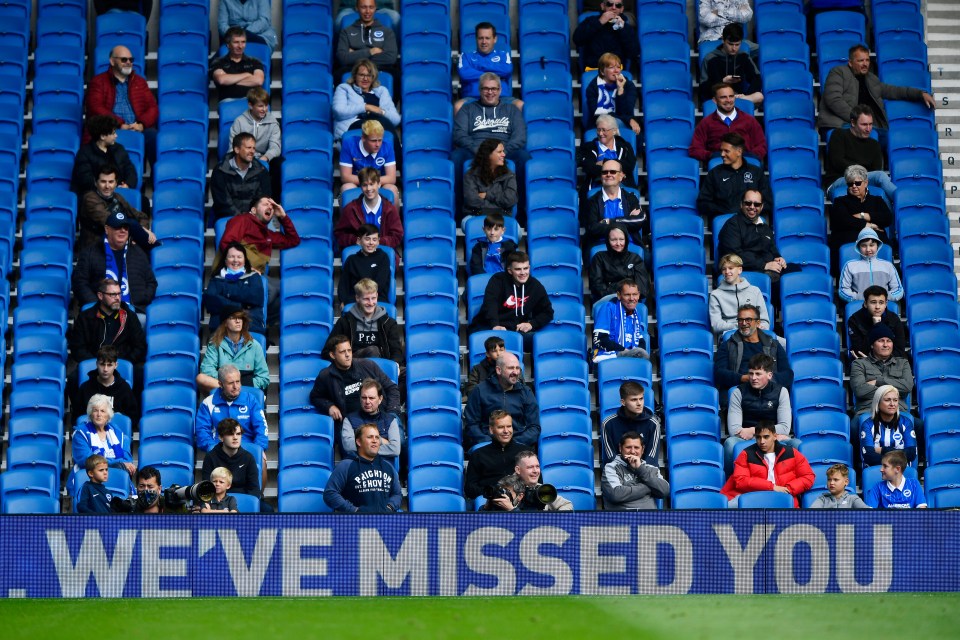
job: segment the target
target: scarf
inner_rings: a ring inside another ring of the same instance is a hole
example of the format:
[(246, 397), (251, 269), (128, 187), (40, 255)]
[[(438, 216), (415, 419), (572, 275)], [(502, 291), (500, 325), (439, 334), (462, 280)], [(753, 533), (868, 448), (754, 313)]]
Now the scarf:
[(597, 139), (596, 143), (597, 149), (597, 161), (601, 162), (609, 160), (619, 160), (615, 147), (609, 149), (603, 146), (601, 142)]
[(89, 421), (86, 425), (86, 429), (89, 435), (90, 445), (92, 454), (102, 455), (109, 460), (116, 459), (122, 459), (125, 455), (124, 451), (112, 426), (108, 424), (105, 433), (105, 443), (100, 437), (95, 426)]
[(617, 330), (616, 336), (612, 332), (610, 338), (627, 349), (637, 347), (644, 347), (644, 342), (641, 333), (641, 325), (636, 310), (631, 314), (627, 313), (621, 302), (617, 301), (614, 313), (614, 322), (611, 330)]
[(131, 304), (129, 285), (127, 274), (127, 252), (129, 243), (124, 246), (123, 253), (123, 270), (121, 272), (117, 264), (114, 252), (110, 246), (108, 240), (104, 237), (105, 259), (105, 273), (104, 277), (114, 279), (120, 284), (122, 301)]
[(220, 275), (221, 277), (229, 281), (238, 281), (246, 273), (244, 269), (234, 270), (229, 269), (225, 267), (221, 270)]
[(616, 83), (612, 87), (608, 85), (598, 76), (597, 82), (598, 90), (597, 106), (593, 115), (598, 115), (611, 113), (615, 111), (615, 100), (614, 96), (616, 91)]

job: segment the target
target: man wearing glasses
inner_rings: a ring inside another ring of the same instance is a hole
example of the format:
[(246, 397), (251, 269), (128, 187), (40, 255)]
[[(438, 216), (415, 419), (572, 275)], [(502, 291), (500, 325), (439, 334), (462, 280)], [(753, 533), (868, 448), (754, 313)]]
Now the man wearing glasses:
[(703, 180), (697, 201), (698, 209), (705, 215), (713, 216), (729, 213), (734, 213), (739, 209), (742, 196), (747, 189), (759, 190), (763, 195), (763, 202), (771, 201), (767, 178), (759, 166), (746, 162), (744, 158), (745, 141), (738, 133), (728, 132), (721, 137), (720, 154), (723, 162), (709, 171)]
[(600, 177), (602, 185), (600, 190), (588, 199), (585, 222), (587, 241), (598, 244), (604, 242), (611, 222), (615, 221), (623, 224), (628, 229), (630, 241), (640, 245), (641, 229), (647, 226), (648, 216), (642, 209), (636, 193), (620, 188), (624, 177), (619, 160), (605, 160), (601, 166)]
[(784, 348), (772, 334), (760, 330), (760, 309), (754, 305), (746, 304), (739, 308), (737, 316), (737, 330), (726, 340), (719, 345), (714, 364), (714, 379), (722, 400), (726, 402), (728, 389), (749, 381), (749, 364), (754, 356), (763, 354), (771, 358), (773, 378), (778, 384), (786, 388), (792, 385), (794, 374), (791, 368)]
[(573, 35), (574, 42), (580, 51), (581, 62), (586, 70), (598, 69), (599, 57), (607, 52), (616, 54), (627, 68), (638, 59), (640, 49), (636, 25), (626, 20), (623, 15), (624, 7), (622, 0), (604, 0), (600, 6), (601, 14), (592, 16), (580, 22)]
[(774, 241), (774, 233), (770, 224), (763, 220), (760, 215), (764, 207), (763, 193), (754, 189), (748, 189), (743, 195), (740, 205), (740, 211), (725, 223), (719, 233), (718, 256), (734, 253), (742, 258), (744, 271), (766, 272), (773, 283), (777, 283), (783, 274), (799, 270), (797, 266), (788, 264), (781, 255)]
[(455, 116), (453, 138), (455, 148), (453, 158), (457, 176), (464, 162), (472, 160), (481, 143), (486, 139), (491, 138), (502, 142), (508, 158), (516, 163), (519, 170), (529, 157), (525, 149), (526, 139), (526, 125), (520, 110), (511, 103), (501, 100), (501, 78), (493, 72), (486, 72), (479, 77), (480, 97), (478, 101), (465, 103)]

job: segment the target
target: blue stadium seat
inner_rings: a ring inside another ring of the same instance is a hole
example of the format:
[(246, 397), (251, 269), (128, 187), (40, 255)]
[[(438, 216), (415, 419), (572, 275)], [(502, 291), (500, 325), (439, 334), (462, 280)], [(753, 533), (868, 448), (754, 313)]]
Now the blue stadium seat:
[(407, 400), (408, 414), (408, 422), (413, 422), (414, 418), (424, 414), (441, 414), (451, 416), (455, 416), (460, 419), (462, 409), (460, 393), (445, 386), (435, 386), (419, 385), (410, 389)]
[(671, 385), (664, 389), (663, 396), (664, 412), (669, 422), (671, 414), (688, 412), (700, 415), (712, 416), (717, 414), (719, 403), (718, 392), (715, 388), (700, 384), (690, 383), (692, 384)]
[(463, 471), (463, 449), (460, 444), (446, 440), (437, 440), (417, 439), (411, 443), (408, 450), (410, 471), (422, 467), (449, 467)]
[(795, 507), (794, 498), (792, 495), (775, 491), (755, 491), (741, 494), (738, 500), (738, 507), (744, 509), (790, 509)]
[(676, 495), (671, 504), (672, 509), (727, 509), (728, 499), (724, 495), (714, 491), (706, 490), (699, 491), (685, 491)]
[(146, 442), (154, 440), (169, 441), (182, 441), (192, 446), (194, 442), (194, 422), (181, 412), (175, 414), (165, 415), (161, 413), (153, 413), (146, 415), (140, 420), (139, 427), (141, 445)]
[(294, 467), (286, 469), (281, 469), (278, 475), (278, 508), (281, 513), (328, 513), (332, 510), (323, 502), (323, 493), (331, 472), (327, 469), (318, 467)]
[(539, 459), (544, 472), (553, 467), (566, 467), (570, 466), (581, 467), (593, 471), (593, 448), (591, 443), (585, 442), (582, 438), (572, 437), (570, 438), (551, 438), (541, 442), (539, 453)]
[(279, 468), (281, 472), (291, 468), (304, 467), (324, 469), (332, 471), (334, 466), (333, 449), (330, 445), (322, 440), (317, 441), (311, 440), (284, 441), (283, 446), (279, 448)]
[[(675, 412), (667, 418), (665, 431), (668, 451), (672, 442), (694, 441), (699, 442), (707, 440), (719, 443), (721, 430), (719, 415), (707, 416), (703, 414)], [(670, 460), (668, 455), (667, 464)]]
[(678, 496), (687, 493), (702, 493), (707, 491), (719, 494), (725, 482), (723, 469), (708, 465), (686, 465), (671, 470), (669, 475), (671, 500), (674, 504)]
[(960, 504), (960, 465), (940, 465), (931, 467), (925, 471), (924, 482), (924, 489), (930, 507), (937, 508), (957, 508)]
[(691, 439), (667, 440), (667, 460), (672, 473), (675, 469), (686, 466), (712, 466), (723, 470), (723, 449), (719, 442), (712, 440), (699, 441)]
[(138, 460), (140, 467), (151, 466), (157, 468), (161, 475), (165, 488), (174, 485), (187, 486), (193, 484), (194, 478), (194, 450), (192, 445), (185, 442), (171, 440), (153, 439), (146, 442), (141, 442), (139, 447)]
[(421, 411), (409, 419), (407, 423), (407, 432), (408, 440), (411, 444), (415, 441), (423, 439), (430, 440), (448, 440), (459, 445), (462, 441), (462, 434), (463, 426), (458, 413), (449, 412), (439, 413), (432, 413), (428, 411)]

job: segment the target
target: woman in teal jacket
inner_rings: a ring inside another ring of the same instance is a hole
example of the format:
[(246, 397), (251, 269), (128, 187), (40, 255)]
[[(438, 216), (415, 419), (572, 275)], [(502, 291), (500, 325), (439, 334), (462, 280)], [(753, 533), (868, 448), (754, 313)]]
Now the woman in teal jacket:
[(221, 311), (222, 322), (213, 334), (207, 346), (197, 379), (198, 386), (206, 393), (220, 387), (217, 375), (218, 370), (224, 365), (231, 364), (239, 369), (243, 386), (253, 386), (266, 392), (269, 382), (269, 372), (264, 353), (259, 343), (253, 339), (249, 331), (250, 321), (248, 313), (238, 306), (230, 307), (225, 306)]

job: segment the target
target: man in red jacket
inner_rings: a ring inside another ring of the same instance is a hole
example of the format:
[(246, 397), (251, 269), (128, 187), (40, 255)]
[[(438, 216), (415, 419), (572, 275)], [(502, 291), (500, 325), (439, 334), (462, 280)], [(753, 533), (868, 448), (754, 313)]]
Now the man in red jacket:
[(714, 101), (717, 106), (716, 111), (704, 117), (696, 126), (688, 152), (689, 156), (704, 162), (719, 154), (722, 135), (728, 133), (737, 133), (745, 140), (746, 153), (762, 162), (766, 156), (767, 148), (764, 131), (754, 116), (737, 110), (735, 106), (735, 92), (730, 84), (721, 82), (713, 86)]
[(789, 494), (794, 497), (794, 506), (799, 508), (799, 496), (813, 486), (815, 475), (806, 458), (796, 449), (777, 440), (775, 425), (768, 421), (760, 421), (755, 430), (756, 443), (741, 451), (736, 459), (733, 473), (720, 492), (729, 499), (728, 506), (735, 509), (738, 505), (738, 498), (741, 494), (757, 491), (775, 491)]
[[(85, 97), (86, 116), (111, 115), (117, 119), (119, 128), (143, 133), (146, 154), (151, 163), (155, 157), (157, 129), (156, 129), (159, 113), (158, 105), (144, 78), (135, 73), (133, 67), (134, 59), (130, 50), (120, 44), (110, 51), (110, 69), (91, 78)], [(88, 142), (89, 134), (85, 134), (84, 142)]]

